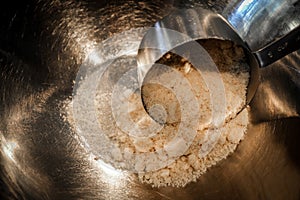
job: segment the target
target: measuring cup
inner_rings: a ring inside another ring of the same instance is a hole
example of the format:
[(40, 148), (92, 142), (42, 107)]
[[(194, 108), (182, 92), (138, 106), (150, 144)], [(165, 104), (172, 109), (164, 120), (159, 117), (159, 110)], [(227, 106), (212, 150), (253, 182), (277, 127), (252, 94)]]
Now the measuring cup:
[[(211, 11), (200, 8), (194, 8), (192, 9), (185, 9), (176, 11), (159, 21), (154, 25), (155, 33), (151, 29), (151, 33), (145, 35), (141, 43), (137, 59), (139, 67), (139, 73), (142, 78), (151, 69), (151, 63), (154, 63), (172, 48), (183, 44), (193, 40), (208, 39), (213, 39), (228, 40), (243, 47), (250, 67), (250, 80), (247, 88), (246, 101), (247, 106), (253, 98), (259, 84), (259, 68), (265, 67), (294, 51), (300, 48), (300, 25), (282, 37), (275, 40), (257, 51), (252, 51), (248, 45), (239, 35), (228, 21), (222, 16)], [(174, 38), (173, 31), (180, 33)]]

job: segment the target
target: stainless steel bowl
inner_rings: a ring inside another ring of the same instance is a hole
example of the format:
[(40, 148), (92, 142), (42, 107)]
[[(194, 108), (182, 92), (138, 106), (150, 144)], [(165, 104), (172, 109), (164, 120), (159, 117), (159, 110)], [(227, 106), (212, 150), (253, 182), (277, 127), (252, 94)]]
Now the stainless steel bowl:
[[(61, 109), (62, 103), (72, 95), (72, 83), (89, 47), (100, 42), (114, 34), (137, 27), (150, 26), (176, 8), (199, 6), (223, 14), (226, 19), (242, 1), (222, 1), (214, 2), (206, 0), (200, 1), (123, 1), (70, 0), (64, 1), (26, 1), (1, 7), (0, 70), (0, 136), (1, 146), (0, 151), (1, 199), (293, 199), (297, 200), (300, 196), (300, 155), (299, 151), (300, 137), (299, 133), (300, 93), (300, 51), (294, 52), (268, 67), (260, 70), (261, 76), (261, 83), (250, 106), (252, 121), (248, 128), (246, 137), (230, 157), (213, 167), (196, 182), (190, 184), (184, 188), (174, 188), (170, 187), (154, 188), (140, 183), (135, 176), (124, 173), (112, 173), (107, 169), (98, 166), (90, 160), (89, 154), (76, 137), (69, 124), (63, 120)], [(267, 21), (262, 18), (256, 18), (265, 29), (253, 29), (247, 34), (247, 38), (255, 38), (258, 33), (260, 38), (252, 42), (253, 47), (263, 46), (267, 42), (285, 33), (292, 17), (295, 23), (300, 23), (292, 15), (299, 16), (299, 1), (292, 2), (283, 15), (274, 18), (270, 15)], [(272, 32), (272, 27), (279, 27), (276, 32)]]

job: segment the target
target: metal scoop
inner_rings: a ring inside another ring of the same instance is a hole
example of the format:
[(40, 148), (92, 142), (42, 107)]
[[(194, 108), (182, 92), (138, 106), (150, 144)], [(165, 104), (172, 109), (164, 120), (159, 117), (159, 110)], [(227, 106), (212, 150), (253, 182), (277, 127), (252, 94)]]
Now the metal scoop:
[[(287, 34), (282, 37), (275, 40), (269, 44), (257, 51), (253, 52), (246, 43), (237, 33), (231, 24), (222, 16), (211, 11), (199, 8), (178, 10), (159, 21), (154, 26), (154, 30), (149, 31), (144, 37), (141, 43), (137, 58), (140, 76), (144, 77), (151, 67), (155, 62), (167, 52), (178, 45), (182, 45), (192, 40), (207, 39), (214, 39), (229, 40), (243, 47), (250, 66), (250, 79), (247, 90), (246, 105), (249, 104), (253, 97), (259, 84), (259, 68), (267, 66), (288, 54), (300, 48), (300, 26), (295, 28)], [(178, 33), (174, 38), (174, 31)]]

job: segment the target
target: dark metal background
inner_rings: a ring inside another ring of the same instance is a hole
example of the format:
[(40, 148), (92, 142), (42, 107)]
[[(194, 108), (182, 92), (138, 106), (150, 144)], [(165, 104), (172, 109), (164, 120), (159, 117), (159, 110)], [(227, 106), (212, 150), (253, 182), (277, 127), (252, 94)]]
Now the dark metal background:
[[(8, 6), (0, 6), (0, 115), (0, 169), (1, 199), (273, 199), (300, 199), (300, 193), (300, 121), (298, 117), (300, 112), (300, 51), (293, 53), (270, 66), (261, 70), (261, 83), (251, 105), (251, 116), (254, 122), (249, 125), (247, 135), (234, 154), (211, 169), (199, 179), (197, 183), (193, 183), (184, 188), (175, 188), (167, 187), (156, 189), (139, 183), (134, 176), (125, 177), (118, 175), (110, 177), (90, 162), (87, 153), (76, 139), (67, 122), (63, 121), (61, 114), (61, 102), (67, 99), (72, 93), (72, 82), (85, 54), (85, 44), (102, 41), (114, 34), (136, 27), (150, 26), (177, 7), (201, 6), (222, 13), (225, 9), (227, 13), (231, 10), (227, 1), (137, 1), (110, 1), (84, 0), (46, 1), (34, 1), (10, 2)], [(277, 20), (273, 27), (280, 26)], [(263, 44), (256, 41), (256, 46)], [(117, 181), (119, 184), (110, 184)]]

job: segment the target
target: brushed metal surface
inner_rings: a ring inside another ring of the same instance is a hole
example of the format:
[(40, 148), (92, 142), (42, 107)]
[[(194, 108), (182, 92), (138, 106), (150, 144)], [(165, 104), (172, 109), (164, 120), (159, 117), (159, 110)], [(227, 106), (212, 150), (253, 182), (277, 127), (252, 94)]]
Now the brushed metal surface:
[(300, 25), (300, 4), (298, 0), (250, 0), (252, 1), (245, 0), (241, 1), (237, 0), (234, 0), (227, 4), (226, 8), (222, 12), (222, 14), (236, 30), (241, 37), (246, 41), (252, 51), (257, 51), (271, 42), (276, 38), (279, 38), (291, 31)]
[(136, 177), (123, 173), (113, 173), (91, 159), (61, 115), (62, 102), (72, 94), (72, 83), (88, 49), (94, 44), (122, 31), (135, 27), (149, 26), (169, 13), (177, 6), (190, 7), (197, 4), (222, 12), (228, 2), (224, 1), (213, 2), (207, 1), (170, 1), (162, 3), (161, 1), (116, 1), (76, 0), (54, 1), (22, 1), (16, 6), (13, 2), (0, 8), (1, 25), (0, 32), (0, 168), (1, 199), (208, 199), (300, 199), (300, 155), (299, 151), (300, 137), (299, 133), (300, 93), (300, 56), (299, 51), (289, 55), (265, 69), (261, 70), (261, 83), (250, 107), (253, 121), (248, 128), (247, 135), (234, 154), (211, 169), (199, 179), (197, 183), (192, 183), (184, 188), (176, 188), (166, 187), (158, 189), (139, 183)]

